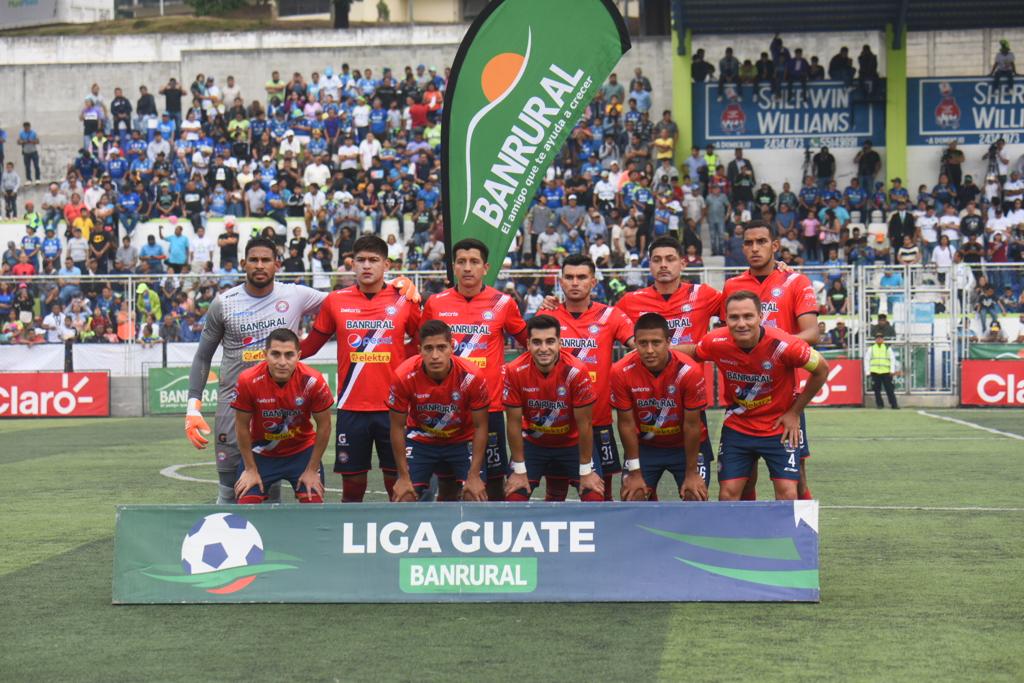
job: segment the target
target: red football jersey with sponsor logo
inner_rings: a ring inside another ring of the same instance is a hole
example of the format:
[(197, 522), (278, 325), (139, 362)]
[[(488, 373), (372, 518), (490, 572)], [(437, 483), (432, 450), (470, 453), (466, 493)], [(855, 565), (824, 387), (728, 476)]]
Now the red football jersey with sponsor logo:
[(556, 448), (570, 447), (578, 444), (578, 430), (573, 410), (592, 405), (596, 399), (586, 366), (564, 348), (551, 372), (545, 375), (535, 365), (529, 353), (524, 353), (505, 367), (503, 398), (505, 406), (522, 408), (523, 416), (522, 426), (524, 438), (535, 445)]
[(504, 362), (505, 334), (512, 336), (525, 347), (525, 324), (515, 299), (487, 285), (478, 295), (468, 299), (452, 287), (428, 298), (423, 310), (422, 320), (440, 319), (451, 327), (455, 352), (458, 356), (469, 359), (477, 365), (486, 382), (490, 395), (490, 412), (502, 411), (502, 382), (501, 375)]
[(667, 297), (657, 292), (653, 286), (627, 293), (617, 302), (616, 307), (627, 315), (634, 325), (641, 315), (651, 312), (659, 314), (667, 320), (672, 334), (670, 344), (694, 343), (705, 335), (710, 326), (710, 319), (717, 314), (721, 306), (722, 294), (709, 285), (703, 284), (694, 285), (684, 280), (676, 291)]
[(558, 320), (561, 325), (561, 345), (587, 366), (597, 400), (593, 409), (593, 426), (611, 426), (611, 408), (608, 400), (610, 371), (612, 364), (614, 342), (617, 341), (624, 345), (633, 337), (633, 322), (620, 310), (594, 301), (588, 309), (578, 316), (568, 311), (563, 304), (553, 311), (544, 311)]
[[(610, 403), (618, 410), (633, 410), (641, 443), (660, 448), (681, 447), (685, 444), (683, 429), (685, 410), (705, 410), (707, 400), (703, 366), (697, 364), (680, 352), (672, 350), (667, 366), (656, 376), (642, 364), (637, 352), (633, 351), (622, 358), (613, 366), (610, 379), (611, 391)], [(701, 425), (701, 443), (708, 438), (706, 426)]]
[(420, 323), (420, 309), (391, 286), (386, 286), (372, 297), (362, 293), (356, 285), (327, 294), (313, 325), (314, 329), (328, 336), (335, 334), (337, 345), (338, 381), (338, 408), (351, 411), (387, 411), (386, 401), (393, 371), (406, 359), (409, 352), (405, 341), (407, 334), (411, 340), (410, 346), (415, 347)]
[(418, 354), (409, 358), (400, 365), (391, 384), (387, 404), (390, 409), (407, 414), (407, 438), (426, 444), (447, 444), (471, 441), (474, 434), (472, 411), (489, 408), (489, 395), (484, 381), (474, 363), (452, 356), (452, 368), (445, 380), (438, 382), (428, 376), (423, 367), (422, 357)]
[(270, 375), (266, 360), (240, 373), (238, 380), (236, 397), (231, 404), (231, 408), (251, 414), (250, 425), (252, 453), (268, 457), (286, 457), (300, 452), (315, 444), (315, 429), (310, 417), (314, 414), (330, 409), (333, 404), (333, 395), (324, 377), (316, 370), (299, 362), (289, 381), (281, 386)]
[(762, 281), (748, 271), (725, 282), (719, 316), (724, 322), (725, 318), (725, 300), (731, 295), (740, 291), (750, 291), (758, 295), (762, 303), (762, 313), (764, 327), (773, 327), (794, 335), (799, 333), (799, 324), (797, 320), (800, 316), (811, 313), (818, 313), (819, 309), (816, 295), (812, 283), (807, 276), (793, 271), (783, 272), (776, 269)]
[(728, 329), (723, 327), (712, 331), (696, 345), (695, 359), (716, 362), (725, 384), (726, 414), (724, 424), (737, 431), (754, 436), (767, 436), (780, 435), (784, 430), (774, 424), (793, 404), (796, 385), (795, 369), (806, 366), (814, 353), (808, 344), (795, 336), (771, 327), (762, 327), (762, 336), (754, 348), (748, 351), (737, 346)]

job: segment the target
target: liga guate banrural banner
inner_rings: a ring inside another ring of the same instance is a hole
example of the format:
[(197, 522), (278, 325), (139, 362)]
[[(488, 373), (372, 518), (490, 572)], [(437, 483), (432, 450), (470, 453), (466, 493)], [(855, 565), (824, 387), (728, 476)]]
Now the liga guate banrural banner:
[(457, 602), (752, 601), (818, 602), (820, 596), (818, 501), (762, 501), (739, 503), (492, 503), (211, 506), (118, 506), (113, 573), (114, 604), (281, 602)]
[(452, 281), (451, 245), (468, 236), (482, 240), (490, 249), (488, 284), (492, 284), (546, 171), (598, 89), (630, 45), (627, 27), (611, 0), (493, 0), (471, 25), (457, 53), (445, 94), (442, 131), (442, 196), (449, 277)]

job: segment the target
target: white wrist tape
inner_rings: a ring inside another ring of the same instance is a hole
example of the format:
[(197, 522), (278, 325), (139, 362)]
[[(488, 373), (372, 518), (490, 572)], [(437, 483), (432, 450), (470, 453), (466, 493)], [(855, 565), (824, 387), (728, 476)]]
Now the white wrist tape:
[(579, 476), (585, 476), (591, 474), (594, 470), (593, 462), (588, 463), (579, 465)]
[(187, 404), (187, 416), (200, 416), (202, 404), (200, 400), (195, 398), (189, 398)]
[(511, 463), (511, 468), (513, 473), (518, 474), (527, 474), (527, 469), (526, 465), (524, 461), (520, 461), (518, 462), (513, 460)]
[(638, 458), (624, 460), (627, 471), (635, 471), (640, 469), (640, 463)]

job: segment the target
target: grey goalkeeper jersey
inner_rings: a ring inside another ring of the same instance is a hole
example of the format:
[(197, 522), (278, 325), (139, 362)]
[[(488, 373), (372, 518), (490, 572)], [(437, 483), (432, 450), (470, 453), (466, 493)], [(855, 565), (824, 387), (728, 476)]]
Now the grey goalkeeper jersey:
[(262, 297), (255, 297), (247, 293), (244, 284), (236, 286), (219, 295), (209, 307), (197, 352), (193, 360), (189, 377), (189, 398), (201, 399), (209, 374), (212, 359), (218, 346), (222, 346), (223, 350), (219, 375), (218, 402), (219, 406), (227, 406), (234, 400), (237, 380), (241, 372), (263, 360), (265, 340), (275, 328), (287, 328), (298, 333), (303, 316), (317, 312), (327, 294), (302, 285), (278, 282), (271, 293)]

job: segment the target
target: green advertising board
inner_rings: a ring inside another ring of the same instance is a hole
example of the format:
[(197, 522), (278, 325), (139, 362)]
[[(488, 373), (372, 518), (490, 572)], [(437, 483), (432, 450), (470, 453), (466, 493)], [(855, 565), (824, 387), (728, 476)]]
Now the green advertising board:
[(1013, 360), (1015, 361), (1024, 359), (1024, 344), (997, 344), (977, 343), (971, 345), (969, 351), (969, 359), (974, 360)]
[[(155, 367), (148, 370), (147, 378), (148, 414), (155, 415), (184, 415), (187, 407), (189, 367)], [(204, 413), (213, 414), (216, 408), (218, 399), (218, 376), (216, 371), (211, 371), (202, 398)], [(313, 364), (310, 366), (323, 374), (332, 390), (337, 392), (337, 369), (335, 365), (327, 364)]]

